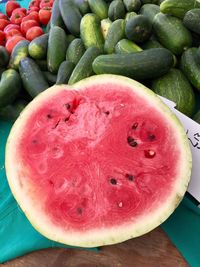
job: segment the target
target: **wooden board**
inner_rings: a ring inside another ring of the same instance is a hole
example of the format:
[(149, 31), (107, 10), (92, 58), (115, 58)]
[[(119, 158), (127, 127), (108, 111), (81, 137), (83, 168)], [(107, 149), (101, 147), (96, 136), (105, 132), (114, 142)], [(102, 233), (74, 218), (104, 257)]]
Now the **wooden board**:
[(100, 252), (96, 252), (84, 250), (72, 249), (48, 249), (35, 252), (1, 265), (0, 266), (5, 267), (75, 267), (174, 267), (172, 266), (181, 267), (186, 267), (188, 266), (184, 259), (160, 227), (141, 237), (137, 238), (115, 245), (102, 247)]

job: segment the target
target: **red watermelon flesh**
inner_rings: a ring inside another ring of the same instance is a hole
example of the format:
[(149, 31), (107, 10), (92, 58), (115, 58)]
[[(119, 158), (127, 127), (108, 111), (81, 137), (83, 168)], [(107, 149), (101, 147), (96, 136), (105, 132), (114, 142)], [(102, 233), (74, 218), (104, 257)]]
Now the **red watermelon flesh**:
[(9, 183), (16, 198), (30, 220), (37, 229), (50, 238), (68, 244), (83, 246), (92, 246), (115, 243), (144, 233), (154, 228), (169, 216), (178, 204), (186, 189), (190, 177), (191, 165), (191, 156), (186, 136), (183, 129), (177, 119), (161, 101), (158, 97), (138, 83), (126, 78), (110, 75), (97, 76), (90, 78), (73, 86), (57, 86), (46, 91), (38, 97), (29, 105), (15, 124), (8, 140), (7, 149), (6, 165)]

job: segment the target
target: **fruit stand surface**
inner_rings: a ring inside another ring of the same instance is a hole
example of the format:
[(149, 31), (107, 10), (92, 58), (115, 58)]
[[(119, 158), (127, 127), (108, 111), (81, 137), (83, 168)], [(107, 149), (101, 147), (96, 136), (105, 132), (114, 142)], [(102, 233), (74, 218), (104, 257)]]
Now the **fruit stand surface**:
[(39, 267), (37, 266), (46, 267), (117, 267), (166, 267), (170, 267), (174, 266), (179, 267), (184, 267), (188, 266), (184, 259), (160, 227), (143, 236), (115, 245), (102, 247), (100, 252), (72, 249), (47, 249), (34, 252), (1, 265), (3, 267)]

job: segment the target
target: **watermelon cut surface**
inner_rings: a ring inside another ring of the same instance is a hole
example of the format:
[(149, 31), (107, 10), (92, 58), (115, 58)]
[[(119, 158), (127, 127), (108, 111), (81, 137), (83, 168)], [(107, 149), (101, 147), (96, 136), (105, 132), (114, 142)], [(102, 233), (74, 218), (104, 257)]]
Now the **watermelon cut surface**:
[(6, 172), (11, 189), (17, 201), (34, 227), (44, 235), (51, 239), (65, 244), (90, 247), (116, 243), (141, 235), (153, 229), (163, 222), (174, 210), (181, 200), (187, 188), (191, 172), (191, 153), (185, 131), (176, 117), (162, 101), (151, 91), (139, 83), (128, 78), (114, 75), (99, 75), (86, 79), (71, 86), (66, 85), (54, 86), (39, 95), (24, 110), (14, 125), (9, 136), (6, 148)]

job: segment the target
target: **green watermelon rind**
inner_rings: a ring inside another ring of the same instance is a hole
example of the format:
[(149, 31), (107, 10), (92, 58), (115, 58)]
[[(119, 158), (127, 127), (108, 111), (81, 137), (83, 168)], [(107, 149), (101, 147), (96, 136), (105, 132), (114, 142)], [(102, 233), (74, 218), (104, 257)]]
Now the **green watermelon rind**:
[[(122, 76), (102, 74), (85, 79), (71, 86), (65, 85), (54, 86), (39, 94), (24, 110), (14, 124), (9, 135), (6, 147), (6, 160), (5, 165), (9, 184), (15, 198), (31, 223), (36, 230), (51, 240), (70, 245), (84, 247), (93, 247), (118, 243), (144, 234), (154, 229), (167, 219), (171, 215), (182, 199), (187, 189), (191, 174), (192, 162), (192, 156), (187, 137), (183, 126), (175, 115), (162, 101), (156, 94), (138, 82)], [(20, 175), (25, 176), (26, 172), (23, 166), (17, 165), (17, 158), (16, 143), (18, 139), (22, 134), (21, 130), (24, 126), (31, 113), (39, 106), (50, 97), (57, 94), (59, 91), (75, 89), (78, 90), (82, 88), (98, 84), (106, 84), (106, 82), (112, 82), (130, 87), (141, 96), (145, 98), (158, 112), (162, 112), (165, 117), (173, 127), (177, 136), (176, 145), (179, 147), (181, 156), (179, 169), (177, 170), (179, 174), (170, 195), (165, 203), (161, 203), (159, 207), (152, 212), (141, 217), (133, 223), (130, 222), (122, 225), (85, 231), (67, 232), (53, 224), (38, 205), (37, 200), (31, 199), (27, 197), (31, 191), (31, 184), (25, 184), (23, 178), (23, 186), (21, 183), (21, 177), (15, 174), (20, 170)], [(36, 210), (33, 206), (37, 206)]]

